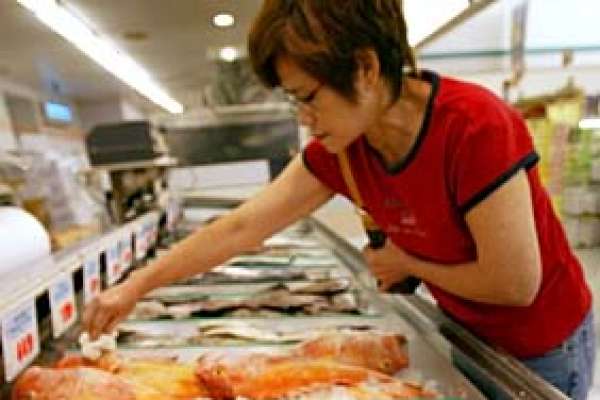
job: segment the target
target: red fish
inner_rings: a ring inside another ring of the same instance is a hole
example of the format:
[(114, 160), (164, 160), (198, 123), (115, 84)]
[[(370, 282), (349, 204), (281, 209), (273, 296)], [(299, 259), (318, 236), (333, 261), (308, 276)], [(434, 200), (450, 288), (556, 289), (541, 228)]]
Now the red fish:
[(33, 367), (27, 370), (17, 382), (13, 390), (13, 400), (99, 400), (103, 399), (118, 400), (190, 400), (199, 398), (207, 395), (207, 391), (201, 386), (195, 373), (195, 366), (176, 362), (166, 359), (124, 360), (111, 353), (96, 361), (89, 361), (79, 356), (68, 356), (59, 361), (55, 368), (47, 368)]
[(372, 389), (389, 399), (400, 399), (419, 396), (426, 398), (430, 395), (420, 387), (404, 383), (389, 376), (408, 365), (408, 358), (405, 348), (405, 340), (403, 336), (387, 334), (362, 333), (345, 334), (341, 333), (321, 337), (304, 343), (285, 354), (276, 355), (260, 354), (248, 354), (240, 356), (224, 356), (206, 355), (198, 360), (198, 377), (214, 399), (227, 400), (240, 396), (255, 400), (272, 399), (327, 387), (340, 386), (351, 388), (357, 395), (362, 391)]

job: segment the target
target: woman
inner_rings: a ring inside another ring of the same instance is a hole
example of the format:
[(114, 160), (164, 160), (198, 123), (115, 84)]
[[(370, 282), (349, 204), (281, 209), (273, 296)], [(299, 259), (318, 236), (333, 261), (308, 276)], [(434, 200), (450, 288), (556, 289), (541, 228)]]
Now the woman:
[(121, 285), (106, 291), (89, 306), (84, 321), (92, 336), (111, 329), (130, 312), (137, 299), (150, 290), (188, 276), (207, 271), (240, 252), (260, 244), (266, 238), (325, 203), (336, 192), (350, 197), (336, 154), (346, 152), (366, 210), (390, 238), (384, 248), (364, 251), (365, 258), (385, 289), (411, 275), (422, 279), (445, 312), (491, 345), (513, 354), (544, 378), (575, 399), (584, 399), (591, 382), (594, 355), (590, 292), (534, 166), (538, 160), (524, 122), (517, 113), (484, 88), (417, 70), (407, 39), (405, 23), (398, 0), (266, 0), (253, 26), (249, 42), (250, 58), (259, 77), (270, 87), (281, 86), (298, 104), (299, 121), (310, 128), (314, 139), (299, 158), (294, 159), (282, 174), (262, 192), (225, 217), (190, 236), (154, 265), (142, 270)]

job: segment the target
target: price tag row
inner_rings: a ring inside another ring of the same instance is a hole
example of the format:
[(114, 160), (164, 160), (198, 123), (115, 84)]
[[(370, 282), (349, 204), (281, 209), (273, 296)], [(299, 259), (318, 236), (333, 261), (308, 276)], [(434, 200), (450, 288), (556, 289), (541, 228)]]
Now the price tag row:
[[(82, 250), (79, 256), (73, 257), (60, 263), (59, 272), (47, 287), (50, 303), (53, 338), (58, 338), (76, 322), (78, 317), (72, 273), (81, 265), (83, 269), (84, 302), (87, 303), (101, 292), (100, 257), (103, 252), (106, 258), (107, 285), (113, 285), (133, 264), (133, 256), (132, 237), (143, 246), (143, 259), (151, 247), (155, 245), (157, 239), (159, 218), (157, 213), (151, 213), (110, 234), (102, 240)], [(40, 341), (35, 302), (36, 294), (32, 293), (28, 299), (22, 299), (18, 303), (6, 308), (0, 316), (2, 350), (6, 381), (10, 382), (36, 358), (40, 351)]]

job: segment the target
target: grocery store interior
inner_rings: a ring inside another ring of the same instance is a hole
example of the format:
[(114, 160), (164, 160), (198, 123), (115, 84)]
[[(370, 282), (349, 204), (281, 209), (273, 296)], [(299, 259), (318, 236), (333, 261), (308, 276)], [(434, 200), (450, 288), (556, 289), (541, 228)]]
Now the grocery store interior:
[[(1, 399), (303, 399), (563, 399), (570, 398), (526, 367), (518, 358), (482, 339), (442, 309), (425, 283), (404, 293), (380, 291), (361, 253), (370, 240), (355, 204), (338, 194), (316, 211), (212, 269), (146, 292), (114, 330), (94, 340), (83, 328), (84, 311), (107, 291), (159, 262), (195, 232), (214, 223), (269, 185), (312, 140), (310, 128), (299, 124), (295, 106), (283, 90), (265, 88), (251, 67), (247, 46), (249, 30), (264, 1), (260, 0), (0, 0), (0, 259)], [(482, 86), (521, 113), (540, 159), (535, 167), (569, 243), (582, 266), (592, 297), (597, 333), (600, 328), (600, 3), (592, 0), (405, 0), (401, 2), (418, 68)], [(600, 399), (600, 368), (597, 364), (587, 399)], [(229, 238), (212, 238), (218, 248)]]

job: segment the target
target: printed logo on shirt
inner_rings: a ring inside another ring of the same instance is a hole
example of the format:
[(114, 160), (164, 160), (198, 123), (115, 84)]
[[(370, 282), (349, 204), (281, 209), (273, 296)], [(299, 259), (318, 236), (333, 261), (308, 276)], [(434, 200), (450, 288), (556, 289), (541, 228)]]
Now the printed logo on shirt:
[(401, 234), (422, 237), (426, 237), (426, 232), (420, 229), (416, 215), (398, 198), (386, 198), (384, 201), (384, 206), (392, 218), (390, 218), (391, 222), (386, 226), (386, 232), (393, 234)]

